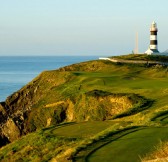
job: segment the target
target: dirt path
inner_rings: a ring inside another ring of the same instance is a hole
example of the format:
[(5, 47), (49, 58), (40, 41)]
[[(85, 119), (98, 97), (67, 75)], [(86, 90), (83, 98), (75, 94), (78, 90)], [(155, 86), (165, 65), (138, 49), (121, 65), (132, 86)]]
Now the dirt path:
[(103, 59), (106, 60), (117, 63), (126, 63), (141, 64), (155, 64), (164, 65), (168, 65), (168, 62), (153, 61), (138, 60), (125, 60), (121, 59), (107, 58), (109, 59), (105, 58), (99, 58), (103, 60)]

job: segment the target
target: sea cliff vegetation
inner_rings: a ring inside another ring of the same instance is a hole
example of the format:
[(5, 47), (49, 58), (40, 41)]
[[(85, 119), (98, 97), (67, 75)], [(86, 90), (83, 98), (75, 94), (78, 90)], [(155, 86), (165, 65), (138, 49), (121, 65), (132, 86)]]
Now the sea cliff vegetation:
[[(163, 142), (168, 141), (168, 128), (168, 103), (167, 99), (168, 95), (168, 67), (156, 64), (148, 66), (146, 64), (118, 63), (102, 60), (94, 60), (68, 66), (55, 70), (43, 72), (33, 80), (17, 92), (8, 97), (5, 102), (0, 104), (0, 140), (2, 148), (0, 150), (0, 160), (3, 161), (85, 161), (96, 161), (100, 160), (101, 154), (108, 153), (100, 161), (139, 161), (142, 159), (150, 159), (157, 157), (151, 155), (161, 140)], [(116, 58), (125, 59), (140, 60), (146, 59), (147, 55), (127, 55), (125, 56), (119, 56)], [(168, 57), (153, 59), (153, 55), (150, 60), (160, 61), (168, 59)], [(120, 153), (120, 156), (115, 156)]]

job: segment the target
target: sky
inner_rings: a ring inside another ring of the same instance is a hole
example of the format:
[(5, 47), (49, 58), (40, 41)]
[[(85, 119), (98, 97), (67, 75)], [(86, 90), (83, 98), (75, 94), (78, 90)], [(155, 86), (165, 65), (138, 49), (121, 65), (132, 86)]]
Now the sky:
[(0, 0), (0, 56), (37, 56), (42, 55), (50, 56), (48, 55), (57, 56), (66, 55), (70, 56), (77, 55), (85, 55), (110, 56), (131, 53), (135, 48), (135, 36), (138, 31), (139, 38), (139, 52), (143, 53), (146, 51), (149, 45), (149, 29), (152, 21), (156, 21), (159, 30), (158, 33), (158, 49), (162, 52), (168, 49), (167, 39), (168, 37), (168, 22), (167, 20), (168, 12), (167, 8), (168, 4), (168, 0)]

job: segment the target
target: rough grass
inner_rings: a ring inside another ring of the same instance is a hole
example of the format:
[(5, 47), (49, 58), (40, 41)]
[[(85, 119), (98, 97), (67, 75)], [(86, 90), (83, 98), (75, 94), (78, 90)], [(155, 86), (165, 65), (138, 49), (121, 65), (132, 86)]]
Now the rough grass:
[(168, 142), (159, 141), (161, 142), (155, 147), (155, 151), (153, 151), (153, 152), (149, 154), (145, 157), (142, 159), (142, 162), (154, 161), (159, 162), (159, 161), (166, 162), (168, 159)]
[(92, 120), (102, 121), (108, 119), (114, 118), (118, 118), (134, 114), (139, 112), (145, 109), (150, 106), (151, 106), (149, 100), (135, 94), (123, 93), (113, 93), (105, 91), (99, 90), (94, 90), (86, 92), (73, 96), (73, 95), (69, 98), (62, 101), (55, 101), (45, 105), (41, 107), (41, 106), (35, 109), (30, 113), (28, 121), (29, 130), (32, 131), (36, 129), (51, 125), (60, 123), (64, 121), (94, 121)]
[(154, 113), (152, 119), (151, 117), (151, 121), (159, 122), (163, 124), (161, 125), (167, 124), (168, 122), (168, 110), (163, 110), (165, 111), (160, 111), (156, 113)]
[[(65, 151), (74, 147), (78, 150), (79, 148), (83, 147), (84, 143), (87, 145), (89, 141), (93, 141), (93, 139), (97, 139), (101, 135), (106, 135), (108, 131), (106, 130), (114, 130), (111, 128), (116, 128), (116, 125), (122, 125), (124, 126), (128, 124), (123, 122), (103, 121), (105, 122), (95, 122), (73, 123), (64, 123), (59, 125), (46, 128), (40, 130), (35, 132), (36, 133), (31, 133), (12, 143), (0, 149), (0, 161), (4, 162), (9, 161), (35, 161), (39, 162), (44, 161), (48, 161), (55, 157), (62, 155), (64, 155)], [(111, 129), (107, 128), (110, 127)]]
[(127, 54), (129, 55), (114, 56), (111, 58), (115, 58), (127, 60), (138, 60), (153, 61), (168, 62), (168, 56), (160, 55), (153, 55), (139, 54)]
[(32, 133), (24, 137), (23, 137), (17, 141), (13, 142), (13, 143), (6, 146), (0, 149), (0, 161), (4, 162), (9, 161), (10, 162), (17, 161), (35, 161), (39, 162), (42, 161), (46, 161), (50, 160), (53, 156), (55, 156), (62, 151), (64, 151), (67, 147), (68, 145), (72, 145), (75, 143), (76, 139), (74, 138), (68, 138), (58, 137), (54, 135), (50, 132), (44, 131), (42, 130), (35, 133)]
[[(102, 139), (107, 137), (109, 131), (114, 132), (123, 129), (123, 130), (128, 126), (127, 123), (131, 123), (131, 127), (136, 125), (143, 126), (160, 125), (168, 126), (167, 114), (168, 78), (167, 67), (154, 66), (148, 67), (144, 65), (118, 64), (107, 61), (90, 61), (92, 62), (82, 63), (65, 67), (58, 70), (44, 72), (19, 91), (7, 99), (6, 104), (13, 107), (9, 110), (15, 112), (16, 106), (20, 110), (27, 108), (30, 110), (25, 116), (27, 117), (24, 124), (24, 133), (38, 131), (34, 133), (30, 134), (15, 142), (5, 147), (0, 150), (0, 156), (2, 161), (8, 160), (23, 161), (48, 161), (48, 160), (58, 156), (63, 157), (72, 154), (78, 150), (84, 148), (93, 143)], [(112, 116), (107, 115), (112, 110), (112, 106), (116, 113), (111, 114), (117, 116), (112, 121), (112, 127), (104, 121), (104, 123), (101, 121), (99, 127), (89, 122), (71, 125), (65, 124), (60, 127), (59, 123), (70, 121), (83, 121), (112, 119)], [(55, 125), (53, 128), (38, 130), (51, 125)], [(126, 109), (121, 109), (122, 105), (128, 105), (132, 105)], [(125, 152), (120, 153), (116, 151), (116, 153), (124, 156)], [(111, 99), (119, 101), (112, 104)], [(121, 147), (122, 142), (115, 147)], [(128, 138), (123, 145), (124, 146), (129, 140)], [(114, 127), (114, 122), (119, 122)], [(135, 58), (142, 57), (147, 57), (142, 55)], [(136, 135), (138, 140), (140, 136)], [(105, 132), (104, 128), (108, 128)]]
[[(134, 96), (130, 96), (131, 100), (136, 101), (132, 108), (129, 109), (125, 111), (120, 114), (115, 115), (113, 118), (113, 119), (120, 118), (127, 116), (133, 115), (144, 110), (150, 108), (148, 107), (152, 106), (153, 102), (152, 100), (146, 99), (142, 97), (133, 95)], [(140, 97), (137, 101), (137, 98), (136, 97)]]

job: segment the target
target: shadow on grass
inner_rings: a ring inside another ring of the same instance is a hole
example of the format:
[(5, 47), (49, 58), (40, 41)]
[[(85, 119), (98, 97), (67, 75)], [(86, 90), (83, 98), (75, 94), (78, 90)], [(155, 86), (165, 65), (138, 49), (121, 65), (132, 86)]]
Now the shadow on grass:
[(168, 110), (164, 111), (161, 111), (155, 114), (151, 119), (151, 121), (157, 121), (162, 123), (163, 124), (168, 124)]
[(107, 136), (102, 139), (101, 139), (97, 141), (93, 141), (95, 142), (89, 145), (85, 148), (83, 148), (79, 149), (77, 153), (75, 155), (74, 154), (72, 159), (74, 162), (79, 161), (77, 162), (89, 161), (89, 157), (95, 152), (106, 145), (112, 142), (113, 141), (118, 140), (118, 139), (127, 135), (135, 132), (139, 130), (144, 129), (144, 127), (141, 127), (133, 126), (122, 130), (118, 130), (118, 131), (107, 134)]
[(54, 128), (54, 130), (57, 129), (71, 125), (73, 125), (77, 123), (75, 122), (66, 122), (64, 123), (60, 123), (62, 124), (55, 125), (45, 128), (42, 129), (42, 131), (47, 131), (48, 130), (52, 131)]

